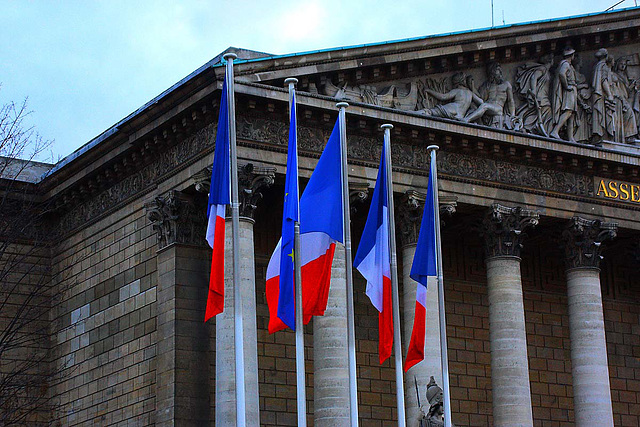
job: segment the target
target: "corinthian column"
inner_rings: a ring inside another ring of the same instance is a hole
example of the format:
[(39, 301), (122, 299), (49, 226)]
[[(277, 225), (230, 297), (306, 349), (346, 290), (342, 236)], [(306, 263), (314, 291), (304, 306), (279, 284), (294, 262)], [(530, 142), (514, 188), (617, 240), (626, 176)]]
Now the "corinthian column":
[[(254, 237), (254, 222), (253, 215), (259, 201), (262, 197), (261, 190), (273, 184), (275, 176), (275, 169), (256, 167), (250, 163), (239, 167), (238, 173), (240, 210), (240, 248), (238, 248), (242, 262), (239, 285), (233, 283), (232, 229), (230, 217), (226, 219), (225, 240), (225, 293), (224, 312), (216, 316), (216, 397), (215, 426), (236, 426), (235, 370), (234, 307), (234, 286), (241, 286), (244, 349), (246, 425), (254, 426), (260, 425), (259, 406), (256, 307)], [(196, 184), (198, 191), (209, 191), (205, 180)]]
[(493, 407), (493, 416), (494, 426), (533, 426), (524, 309), (520, 265), (520, 255), (525, 228), (537, 225), (539, 218), (539, 213), (517, 207), (511, 208), (494, 203), (483, 222), (483, 232), (485, 240), (489, 310)]
[(578, 427), (598, 425), (613, 426), (613, 418), (601, 292), (599, 263), (602, 258), (600, 254), (603, 241), (615, 237), (617, 228), (616, 224), (574, 217), (563, 233), (565, 247), (569, 321), (570, 332), (575, 421)]
[[(417, 400), (416, 387), (417, 381), (421, 402), (423, 406), (427, 404), (425, 390), (432, 375), (438, 383), (442, 383), (438, 294), (435, 278), (430, 280), (427, 289), (427, 297), (425, 351), (425, 359), (409, 369), (405, 376), (404, 381), (406, 408), (406, 421), (408, 427), (417, 427), (421, 424), (419, 420), (420, 410)], [(398, 207), (398, 222), (401, 234), (401, 245), (403, 288), (403, 317), (404, 321), (403, 340), (405, 354), (409, 345), (415, 316), (417, 282), (410, 278), (410, 274), (421, 224), (426, 194), (408, 189)], [(455, 199), (442, 197), (440, 208), (441, 213), (452, 215), (455, 211), (456, 203)]]
[[(330, 287), (327, 306), (324, 316), (314, 317), (313, 324), (314, 360), (314, 427), (349, 427), (350, 420), (349, 367), (348, 363), (347, 322), (345, 252), (343, 245), (336, 245), (332, 267)], [(350, 205), (355, 213), (354, 202), (361, 202), (367, 199), (367, 183), (362, 184), (350, 183)]]

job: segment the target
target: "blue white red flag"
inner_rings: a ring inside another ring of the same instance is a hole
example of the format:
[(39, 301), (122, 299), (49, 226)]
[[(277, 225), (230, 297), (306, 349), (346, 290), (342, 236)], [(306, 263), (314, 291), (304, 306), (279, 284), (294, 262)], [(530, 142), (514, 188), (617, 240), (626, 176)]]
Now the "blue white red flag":
[[(340, 139), (339, 124), (337, 121), (334, 129), (313, 173), (300, 199), (300, 231), (303, 316), (306, 325), (314, 315), (323, 315), (327, 304), (331, 274), (331, 269), (336, 242), (343, 242), (341, 172)], [(294, 313), (281, 311), (283, 296), (288, 299), (288, 306), (294, 307), (294, 295), (282, 286), (285, 280), (281, 268), (283, 258), (292, 258), (282, 249), (286, 244), (283, 218), (283, 237), (279, 242), (268, 264), (266, 278), (266, 293), (270, 316), (268, 329), (270, 334), (288, 327), (295, 331)], [(285, 217), (287, 211), (285, 199)]]
[(364, 276), (367, 281), (366, 293), (372, 303), (379, 313), (379, 359), (381, 364), (390, 357), (393, 345), (392, 293), (391, 284), (390, 260), (387, 186), (388, 181), (386, 171), (385, 151), (383, 147), (377, 179), (367, 219), (354, 261), (354, 267)]
[(205, 322), (224, 310), (224, 255), (225, 233), (225, 213), (226, 205), (230, 205), (230, 140), (228, 113), (227, 84), (225, 79), (223, 84), (214, 155), (208, 205), (208, 221), (206, 239), (213, 251), (208, 295), (205, 316)]
[(410, 274), (411, 278), (417, 282), (416, 307), (413, 328), (404, 369), (407, 370), (424, 359), (426, 323), (426, 305), (427, 283), (429, 277), (436, 277), (437, 273), (436, 264), (437, 255), (436, 234), (436, 221), (434, 197), (434, 177), (433, 171), (430, 170), (429, 179), (424, 211), (416, 249)]

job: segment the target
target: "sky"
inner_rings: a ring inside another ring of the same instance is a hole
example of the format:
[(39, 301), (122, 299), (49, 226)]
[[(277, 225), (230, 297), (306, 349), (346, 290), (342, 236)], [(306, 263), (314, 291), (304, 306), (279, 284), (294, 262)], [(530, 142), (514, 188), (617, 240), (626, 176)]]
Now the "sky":
[[(492, 26), (491, 0), (401, 0), (397, 1), (359, 0), (301, 0), (297, 2), (281, 0), (209, 0), (154, 0), (31, 1), (0, 0), (0, 105), (27, 99), (32, 112), (27, 121), (44, 139), (52, 141), (50, 156), (55, 161), (68, 155), (92, 139), (230, 46), (277, 54), (282, 54), (484, 28)], [(511, 24), (600, 12), (616, 4), (620, 0), (493, 0), (494, 25)], [(625, 0), (614, 9), (636, 6), (637, 0)], [(41, 161), (51, 161), (49, 157), (41, 156)]]

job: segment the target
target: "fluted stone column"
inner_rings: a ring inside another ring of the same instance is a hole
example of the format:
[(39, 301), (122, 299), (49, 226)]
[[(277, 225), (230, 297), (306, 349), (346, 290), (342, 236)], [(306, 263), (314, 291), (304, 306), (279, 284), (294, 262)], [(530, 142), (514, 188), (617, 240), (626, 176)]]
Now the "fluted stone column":
[(192, 425), (206, 425), (210, 423), (209, 415), (210, 399), (209, 369), (210, 363), (207, 349), (208, 333), (204, 322), (204, 307), (201, 301), (206, 301), (207, 288), (202, 285), (207, 282), (211, 253), (204, 239), (206, 224), (205, 211), (191, 197), (178, 191), (171, 191), (166, 195), (158, 197), (146, 204), (147, 216), (157, 234), (158, 240), (157, 326), (156, 401), (155, 423), (159, 426)]
[(613, 426), (613, 417), (606, 345), (599, 268), (602, 241), (615, 237), (617, 228), (616, 224), (574, 217), (563, 233), (565, 247), (569, 321), (570, 332), (575, 422), (578, 427), (595, 426)]
[[(245, 392), (246, 426), (256, 426), (260, 425), (259, 405), (256, 308), (254, 233), (254, 222), (253, 215), (261, 196), (260, 190), (273, 184), (276, 169), (255, 167), (251, 164), (239, 166), (238, 174), (240, 210), (239, 235), (241, 267), (239, 284), (233, 284), (233, 240), (231, 218), (225, 220), (225, 300), (223, 313), (216, 316), (216, 406), (215, 425), (221, 427), (236, 426), (235, 344), (234, 317), (234, 286), (239, 285), (241, 289), (243, 324), (245, 378)], [(205, 180), (196, 184), (199, 191), (209, 191)]]
[[(326, 311), (324, 316), (314, 317), (313, 322), (314, 364), (314, 427), (348, 427), (350, 423), (349, 369), (348, 360), (347, 323), (345, 256), (344, 246), (338, 244), (335, 251), (332, 269), (330, 287)], [(368, 184), (352, 184), (350, 186), (350, 200), (352, 205), (357, 201), (366, 201)]]
[(314, 427), (349, 426), (350, 419), (349, 394), (349, 368), (348, 363), (347, 328), (346, 286), (344, 248), (342, 245), (337, 245), (332, 266), (332, 273), (327, 308), (324, 316), (314, 318), (313, 323), (314, 361)]
[[(426, 388), (432, 375), (438, 383), (442, 385), (442, 375), (440, 337), (438, 293), (437, 285), (435, 279), (429, 281), (427, 289), (426, 331), (425, 346), (425, 359), (409, 369), (404, 378), (404, 382), (406, 409), (406, 421), (408, 427), (420, 427), (419, 418), (420, 410), (417, 400), (415, 385), (417, 380), (421, 404), (428, 407), (426, 399)], [(405, 355), (410, 342), (415, 315), (416, 297), (418, 283), (410, 278), (410, 273), (422, 219), (426, 194), (409, 189), (398, 206), (398, 223), (401, 234), (401, 251), (403, 271), (403, 348)], [(450, 215), (454, 213), (456, 204), (455, 199), (443, 197), (440, 206), (441, 213)]]
[(539, 217), (537, 212), (493, 204), (483, 222), (483, 232), (485, 239), (489, 309), (493, 411), (493, 426), (533, 426), (524, 309), (520, 265), (520, 254), (524, 232), (527, 227), (537, 225)]

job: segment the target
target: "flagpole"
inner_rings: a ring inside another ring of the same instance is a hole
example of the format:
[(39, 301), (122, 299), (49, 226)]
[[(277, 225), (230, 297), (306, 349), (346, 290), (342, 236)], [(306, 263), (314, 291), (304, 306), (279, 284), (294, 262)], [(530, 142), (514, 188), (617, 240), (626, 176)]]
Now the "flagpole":
[(227, 53), (223, 57), (226, 61), (226, 74), (229, 129), (230, 144), (231, 192), (232, 237), (233, 249), (234, 317), (235, 365), (236, 395), (236, 426), (245, 427), (245, 380), (244, 357), (243, 322), (240, 279), (239, 204), (238, 191), (236, 133), (233, 60), (238, 56), (233, 53)]
[(430, 169), (433, 176), (433, 188), (436, 247), (436, 258), (438, 294), (440, 333), (441, 357), (441, 361), (443, 380), (444, 427), (452, 427), (448, 362), (445, 310), (442, 260), (441, 241), (437, 176), (436, 151), (440, 148), (436, 145), (432, 145), (427, 148), (431, 155), (431, 165)]
[(389, 228), (389, 237), (390, 259), (392, 294), (394, 341), (394, 348), (396, 379), (396, 386), (398, 413), (398, 427), (405, 427), (406, 423), (403, 373), (402, 352), (400, 326), (399, 301), (396, 246), (394, 209), (390, 136), (390, 131), (394, 126), (391, 124), (384, 124), (380, 127), (384, 130), (384, 139), (387, 186), (388, 220)]
[[(300, 234), (300, 225), (299, 221), (294, 221), (294, 270), (295, 292), (295, 331), (296, 353), (297, 403), (297, 425), (301, 427), (306, 427), (306, 394), (305, 371), (304, 348), (304, 331), (302, 303), (301, 257)], [(285, 82), (289, 90), (289, 105), (290, 111), (296, 111), (294, 102), (295, 86), (298, 81), (296, 78), (287, 78)], [(296, 198), (297, 203), (299, 204), (299, 188), (298, 173), (296, 169), (295, 174), (297, 182), (296, 187), (298, 191)], [(295, 138), (296, 144), (295, 151), (296, 161), (296, 168), (298, 164), (297, 155), (297, 134)], [(297, 126), (292, 131), (297, 133)]]
[(353, 275), (353, 265), (351, 246), (350, 221), (350, 213), (348, 179), (346, 125), (346, 114), (345, 109), (350, 105), (345, 102), (340, 102), (335, 105), (339, 110), (339, 122), (341, 153), (341, 164), (342, 170), (341, 177), (343, 204), (343, 228), (345, 252), (346, 285), (347, 303), (347, 333), (349, 377), (350, 411), (351, 427), (358, 427), (357, 375), (356, 370), (356, 356), (355, 337)]

